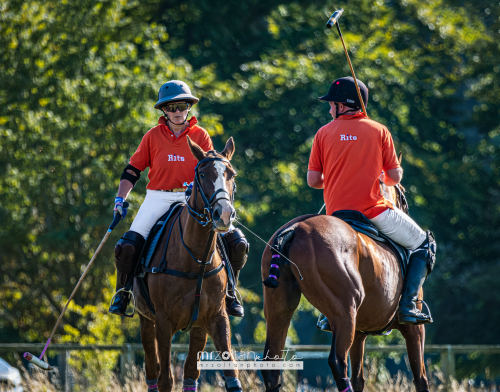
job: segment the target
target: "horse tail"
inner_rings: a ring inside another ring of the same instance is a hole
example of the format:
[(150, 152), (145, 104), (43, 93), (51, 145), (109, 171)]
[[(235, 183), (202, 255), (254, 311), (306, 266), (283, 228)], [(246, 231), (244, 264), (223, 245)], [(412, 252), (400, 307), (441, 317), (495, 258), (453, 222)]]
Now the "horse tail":
[[(269, 270), (269, 277), (262, 283), (269, 288), (276, 289), (279, 284), (278, 280), (281, 274), (279, 270), (280, 266), (288, 264), (290, 246), (295, 235), (294, 226), (292, 226), (277, 232), (274, 238), (272, 247), (271, 248), (272, 255), (271, 266)], [(285, 256), (285, 260), (282, 260), (282, 256)]]

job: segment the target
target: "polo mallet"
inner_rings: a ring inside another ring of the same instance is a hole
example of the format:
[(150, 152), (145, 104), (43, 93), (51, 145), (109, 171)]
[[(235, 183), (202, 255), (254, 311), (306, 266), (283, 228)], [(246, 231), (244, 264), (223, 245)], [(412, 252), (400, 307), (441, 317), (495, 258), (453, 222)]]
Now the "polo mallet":
[(346, 47), (339, 25), (338, 21), (345, 10), (341, 9), (334, 12), (327, 22), (326, 27), (330, 29), (335, 25), (337, 26), (338, 33), (341, 40), (346, 57), (352, 74), (358, 95), (361, 105), (363, 113), (367, 116), (366, 109), (360, 91), (355, 74), (350, 58), (347, 51)]
[[(26, 360), (32, 363), (42, 369), (48, 371), (54, 369), (47, 363), (42, 359), (50, 343), (53, 336), (63, 317), (68, 306), (94, 261), (112, 231), (117, 225), (121, 219), (121, 214), (116, 213), (113, 220), (100, 244), (95, 252), (86, 268), (69, 298), (58, 319), (44, 348), (39, 358), (28, 352), (25, 352), (23, 356)], [(124, 208), (127, 208), (129, 204), (128, 202), (124, 202)]]

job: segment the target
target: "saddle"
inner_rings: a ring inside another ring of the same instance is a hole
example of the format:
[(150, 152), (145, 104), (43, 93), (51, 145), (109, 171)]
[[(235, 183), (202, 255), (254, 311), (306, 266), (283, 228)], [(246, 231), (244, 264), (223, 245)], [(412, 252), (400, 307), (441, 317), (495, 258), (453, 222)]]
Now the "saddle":
[[(154, 306), (150, 298), (148, 287), (144, 281), (144, 277), (146, 273), (145, 269), (148, 268), (159, 241), (169, 221), (174, 215), (180, 211), (184, 205), (182, 202), (177, 202), (172, 204), (167, 212), (161, 217), (160, 217), (151, 230), (147, 238), (139, 259), (139, 263), (137, 264), (134, 276), (137, 280), (139, 288), (144, 299), (150, 310), (154, 315), (156, 314)], [(170, 232), (173, 227), (173, 222), (170, 228)]]
[[(198, 273), (190, 273), (166, 268), (166, 255), (172, 231), (185, 204), (178, 202), (173, 204), (169, 209), (155, 224), (149, 234), (139, 259), (134, 275), (137, 280), (139, 289), (149, 309), (153, 315), (156, 315), (156, 311), (150, 297), (149, 289), (144, 279), (147, 273), (160, 273), (188, 279), (197, 279), (197, 283), (194, 308), (190, 321), (183, 331), (189, 331), (194, 322), (197, 320), (199, 309), (202, 283), (204, 278), (208, 278), (217, 274), (225, 267), (228, 271), (228, 276), (230, 280), (232, 272), (229, 262), (221, 262), (218, 267), (204, 273), (206, 265), (210, 264), (212, 259), (210, 261), (200, 262), (200, 269)], [(151, 260), (161, 238), (168, 227), (168, 234), (166, 240), (165, 249), (159, 267), (150, 267)], [(225, 250), (223, 248), (223, 242), (220, 234), (212, 232), (212, 235), (217, 235), (217, 245), (214, 251), (218, 251), (222, 256), (223, 260), (228, 260)]]
[(351, 210), (342, 210), (334, 212), (334, 213), (331, 215), (342, 220), (348, 224), (356, 231), (366, 235), (378, 242), (386, 243), (394, 252), (398, 259), (401, 269), (403, 279), (405, 278), (411, 252), (395, 242), (385, 235), (380, 232), (377, 227), (373, 225), (365, 215), (357, 211)]

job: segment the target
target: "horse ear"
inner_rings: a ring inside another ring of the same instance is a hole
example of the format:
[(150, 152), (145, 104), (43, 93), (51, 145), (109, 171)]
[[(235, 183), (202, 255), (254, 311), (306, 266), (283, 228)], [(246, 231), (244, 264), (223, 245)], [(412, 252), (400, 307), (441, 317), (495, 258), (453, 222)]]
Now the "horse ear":
[(230, 137), (227, 142), (225, 147), (221, 154), (221, 155), (225, 157), (226, 159), (231, 160), (235, 150), (235, 144), (233, 138), (234, 137)]
[(402, 152), (401, 150), (398, 156), (398, 160), (401, 165), (402, 161)]
[(206, 154), (201, 147), (194, 142), (186, 135), (188, 145), (194, 157), (199, 161), (205, 159), (206, 155)]

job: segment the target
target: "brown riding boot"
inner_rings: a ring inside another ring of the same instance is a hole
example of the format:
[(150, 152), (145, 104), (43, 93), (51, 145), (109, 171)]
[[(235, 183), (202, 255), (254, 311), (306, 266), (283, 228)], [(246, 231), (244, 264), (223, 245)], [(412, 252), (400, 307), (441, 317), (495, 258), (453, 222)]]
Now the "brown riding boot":
[(124, 289), (130, 282), (133, 277), (135, 269), (145, 242), (144, 237), (138, 233), (131, 231), (124, 234), (115, 247), (115, 262), (117, 270), (117, 274), (116, 293), (108, 311), (113, 314), (128, 317), (133, 317), (126, 315), (126, 310), (130, 300), (130, 293)]

